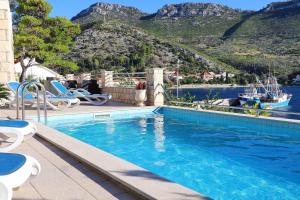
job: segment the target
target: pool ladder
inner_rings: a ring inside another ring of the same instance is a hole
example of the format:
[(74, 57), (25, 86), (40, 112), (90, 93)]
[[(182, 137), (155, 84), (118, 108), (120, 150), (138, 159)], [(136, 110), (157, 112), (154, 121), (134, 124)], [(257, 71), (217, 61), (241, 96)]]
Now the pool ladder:
[[(47, 123), (47, 104), (46, 102), (47, 100), (45, 87), (42, 84), (35, 80), (31, 81), (26, 81), (20, 84), (17, 89), (16, 94), (16, 102), (17, 106), (16, 111), (17, 119), (20, 119), (20, 102), (21, 104), (22, 112), (22, 120), (25, 120), (25, 100), (24, 100), (27, 90), (28, 92), (27, 88), (31, 86), (35, 88), (36, 95), (37, 101), (37, 112), (38, 122), (42, 121), (41, 120), (40, 107), (40, 88), (41, 90), (43, 99), (44, 119), (45, 123)], [(21, 93), (21, 102), (20, 101), (20, 91)]]

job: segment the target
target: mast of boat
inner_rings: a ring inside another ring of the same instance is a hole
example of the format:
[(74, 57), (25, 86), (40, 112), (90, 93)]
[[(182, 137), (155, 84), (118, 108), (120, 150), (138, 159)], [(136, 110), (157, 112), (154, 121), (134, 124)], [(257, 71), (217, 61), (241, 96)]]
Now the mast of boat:
[(270, 94), (271, 96), (271, 92), (268, 90), (269, 80), (268, 78), (267, 89), (265, 86), (258, 78), (256, 75), (256, 79), (257, 81), (269, 96)]

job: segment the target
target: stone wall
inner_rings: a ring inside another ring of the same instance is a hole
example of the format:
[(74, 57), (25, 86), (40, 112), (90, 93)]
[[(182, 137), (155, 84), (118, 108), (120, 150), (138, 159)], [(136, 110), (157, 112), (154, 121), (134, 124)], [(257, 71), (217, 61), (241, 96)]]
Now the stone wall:
[[(146, 71), (147, 93), (147, 101), (144, 103), (149, 106), (159, 106), (164, 105), (163, 82), (163, 69), (157, 68), (152, 68), (154, 69), (149, 69)], [(102, 71), (101, 75), (102, 89), (103, 93), (108, 93), (112, 95), (112, 101), (125, 103), (132, 104), (136, 104), (135, 97), (135, 88), (125, 88), (121, 86), (118, 86), (114, 85), (113, 80), (113, 72), (111, 71)]]
[(135, 104), (135, 88), (131, 88), (113, 87), (106, 87), (102, 88), (103, 93), (108, 93), (112, 95), (112, 101), (124, 103), (131, 104)]
[(3, 83), (7, 83), (7, 82), (15, 79), (14, 60), (13, 52), (12, 25), (12, 19), (8, 0), (0, 0), (0, 82)]
[(153, 69), (148, 69), (146, 74), (147, 84), (147, 105), (154, 106), (160, 106), (164, 105), (164, 94), (163, 83), (164, 85), (163, 78), (164, 74), (163, 73), (163, 69), (157, 68), (151, 68)]

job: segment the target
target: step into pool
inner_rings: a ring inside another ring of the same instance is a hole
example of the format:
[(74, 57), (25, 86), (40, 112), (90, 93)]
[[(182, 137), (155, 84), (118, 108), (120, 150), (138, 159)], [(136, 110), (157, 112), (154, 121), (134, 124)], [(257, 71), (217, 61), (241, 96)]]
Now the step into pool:
[(218, 114), (171, 108), (167, 107), (156, 109), (142, 109), (126, 111), (119, 111), (101, 114), (101, 113), (69, 115), (49, 117), (48, 126), (58, 130), (61, 132), (135, 164), (163, 177), (197, 191), (214, 199), (252, 199), (300, 199), (300, 124)]

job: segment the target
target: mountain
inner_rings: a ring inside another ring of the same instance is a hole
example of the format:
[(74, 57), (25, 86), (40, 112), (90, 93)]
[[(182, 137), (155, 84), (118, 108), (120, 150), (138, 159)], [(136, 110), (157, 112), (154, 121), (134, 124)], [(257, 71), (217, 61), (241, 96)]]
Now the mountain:
[(183, 17), (202, 16), (229, 16), (234, 15), (240, 12), (240, 10), (232, 9), (228, 7), (221, 5), (217, 4), (205, 3), (185, 3), (183, 4), (176, 4), (166, 5), (160, 9), (158, 11), (155, 15), (155, 16), (160, 17)]
[(284, 75), (292, 73), (296, 71), (300, 71), (300, 62), (299, 58), (300, 54), (300, 1), (298, 0), (284, 2), (272, 3), (268, 5), (260, 11), (244, 15), (240, 21), (225, 32), (223, 36), (224, 42), (219, 46), (210, 48), (205, 50), (208, 54), (214, 54), (219, 60), (235, 66), (236, 68), (250, 72), (267, 74), (270, 69), (280, 75)]
[(269, 4), (266, 8), (263, 9), (264, 12), (268, 12), (285, 11), (289, 10), (291, 11), (296, 10), (294, 11), (299, 10), (300, 5), (300, 1), (298, 0), (289, 0), (291, 1), (281, 2), (277, 2)]
[(71, 19), (71, 20), (79, 22), (81, 24), (89, 23), (101, 20), (106, 21), (114, 20), (115, 19), (119, 19), (125, 21), (134, 21), (138, 20), (143, 16), (147, 14), (143, 12), (136, 8), (132, 7), (124, 6), (116, 4), (104, 3), (95, 3), (88, 8), (82, 11)]
[[(110, 70), (121, 71), (128, 71), (132, 72), (136, 71), (144, 71), (146, 67), (166, 67), (177, 66), (179, 60), (181, 65), (187, 72), (192, 70), (191, 68), (211, 68), (211, 70), (217, 70), (218, 66), (208, 58), (200, 55), (195, 52), (158, 38), (150, 34), (148, 34), (133, 26), (111, 21), (112, 22), (98, 22), (85, 29), (77, 39), (72, 51), (69, 55), (69, 57), (78, 62), (82, 67), (91, 66), (93, 70), (105, 67)], [(230, 69), (230, 71), (235, 70), (224, 64), (224, 68)], [(186, 66), (192, 66), (190, 68), (186, 68)]]
[[(292, 1), (272, 3), (258, 11), (244, 11), (217, 4), (203, 3), (189, 3), (165, 5), (155, 13), (147, 14), (135, 8), (114, 4), (96, 3), (78, 14), (72, 20), (81, 24), (83, 32), (77, 39), (75, 47), (70, 57), (78, 60), (87, 59), (93, 60), (92, 56), (102, 57), (102, 63), (106, 58), (113, 59), (123, 56), (128, 57), (132, 64), (121, 64), (118, 60), (116, 62), (123, 71), (132, 70), (132, 66), (141, 65), (133, 61), (133, 54), (137, 57), (141, 46), (151, 47), (151, 58), (142, 61), (142, 65), (146, 67), (154, 67), (159, 60), (162, 66), (172, 68), (176, 67), (178, 59), (185, 73), (195, 73), (208, 68), (215, 71), (225, 70), (229, 71), (262, 74), (266, 73), (271, 69), (283, 78), (290, 74), (300, 70), (300, 0), (290, 0)], [(77, 46), (81, 51), (76, 50)]]

